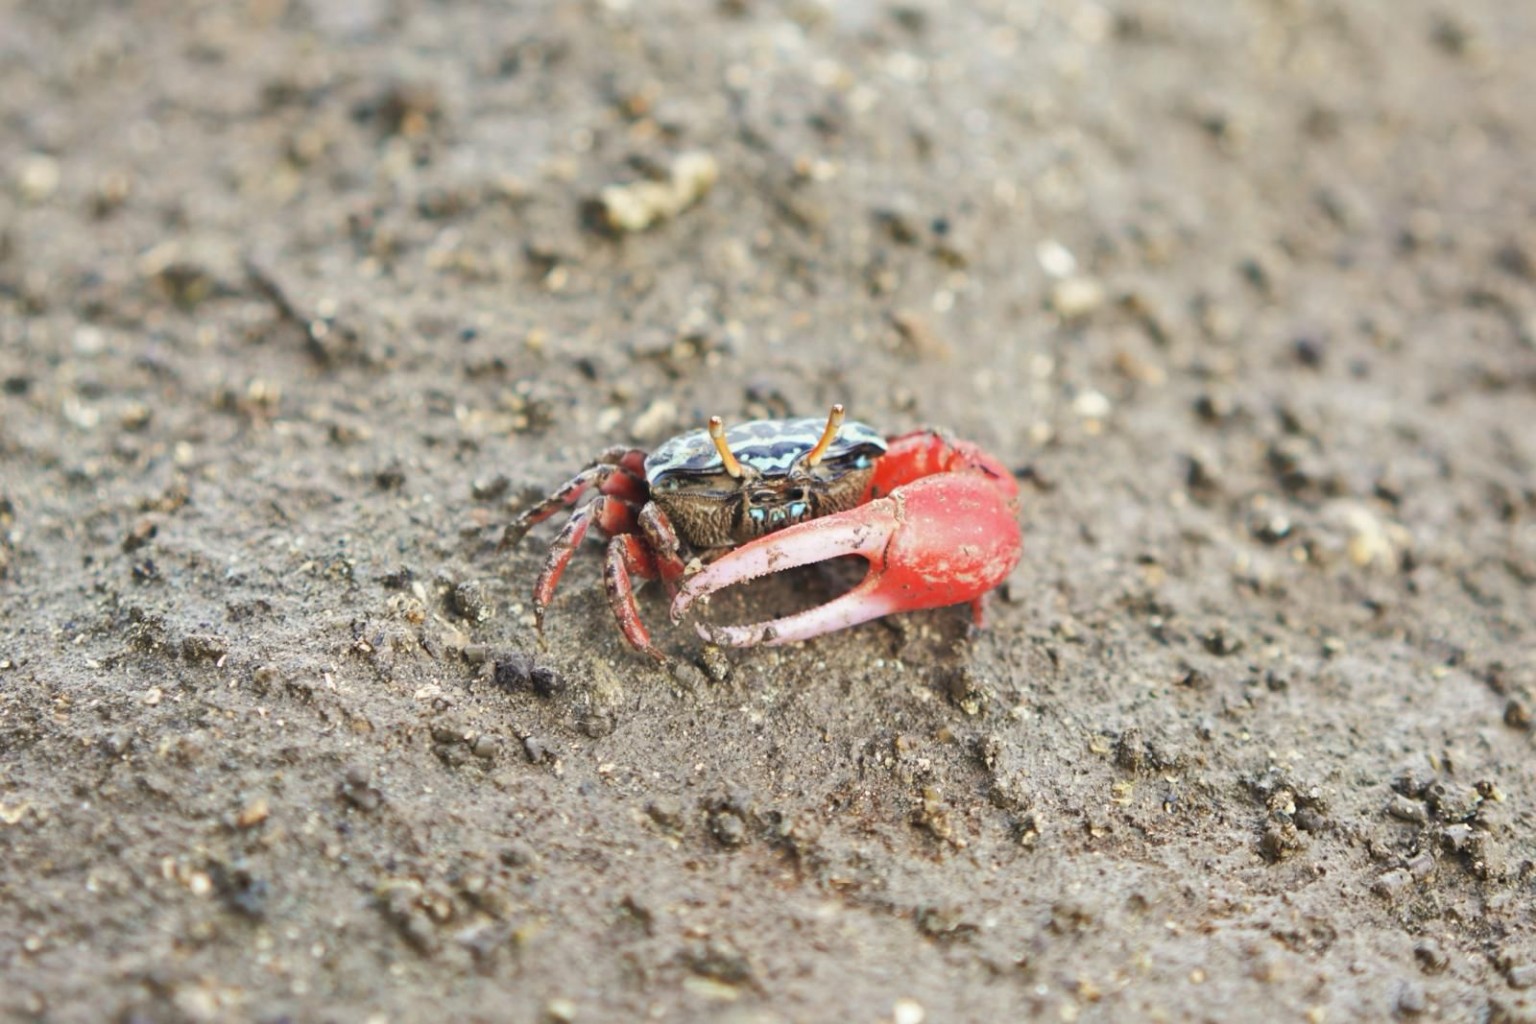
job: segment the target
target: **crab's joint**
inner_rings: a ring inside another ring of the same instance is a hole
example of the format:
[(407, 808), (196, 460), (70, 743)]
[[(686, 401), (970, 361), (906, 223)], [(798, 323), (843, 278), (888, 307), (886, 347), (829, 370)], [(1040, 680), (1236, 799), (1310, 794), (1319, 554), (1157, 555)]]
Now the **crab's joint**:
[(721, 458), (725, 470), (731, 477), (739, 479), (744, 475), (742, 466), (731, 451), (725, 439), (725, 430), (722, 418), (718, 416), (711, 416), (709, 423), (709, 434)]
[(817, 444), (803, 457), (807, 466), (814, 467), (818, 465), (840, 430), (845, 416), (845, 407), (839, 403), (831, 407), (825, 428)]

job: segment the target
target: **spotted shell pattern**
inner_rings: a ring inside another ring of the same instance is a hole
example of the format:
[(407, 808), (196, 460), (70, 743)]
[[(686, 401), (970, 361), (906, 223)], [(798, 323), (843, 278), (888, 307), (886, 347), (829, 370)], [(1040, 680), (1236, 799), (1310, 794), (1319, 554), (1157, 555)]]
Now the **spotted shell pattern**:
[[(749, 421), (726, 428), (725, 441), (739, 462), (768, 477), (785, 476), (796, 462), (817, 444), (826, 425), (824, 417)], [(649, 455), (645, 462), (646, 481), (652, 485), (672, 474), (699, 475), (724, 472), (723, 462), (707, 430), (702, 429), (680, 435), (665, 442)], [(845, 421), (825, 454), (824, 459), (834, 460), (862, 447), (871, 447), (878, 452), (886, 451), (885, 439), (868, 425), (854, 421)]]

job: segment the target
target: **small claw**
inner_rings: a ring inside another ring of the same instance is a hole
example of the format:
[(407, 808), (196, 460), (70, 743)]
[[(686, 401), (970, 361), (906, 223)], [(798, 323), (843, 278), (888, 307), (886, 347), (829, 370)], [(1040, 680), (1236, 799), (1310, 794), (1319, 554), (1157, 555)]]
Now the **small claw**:
[(853, 590), (821, 606), (769, 622), (743, 626), (698, 625), (701, 636), (729, 646), (778, 645), (806, 639), (896, 612), (944, 606), (976, 600), (1003, 580), (1020, 557), (1020, 537), (1012, 502), (982, 475), (948, 474), (915, 480), (886, 497), (829, 517), (799, 524), (732, 551), (681, 583), (672, 611), (674, 621), (685, 614), (694, 601), (726, 587), (768, 574), (845, 555), (859, 555), (870, 563), (869, 573)]

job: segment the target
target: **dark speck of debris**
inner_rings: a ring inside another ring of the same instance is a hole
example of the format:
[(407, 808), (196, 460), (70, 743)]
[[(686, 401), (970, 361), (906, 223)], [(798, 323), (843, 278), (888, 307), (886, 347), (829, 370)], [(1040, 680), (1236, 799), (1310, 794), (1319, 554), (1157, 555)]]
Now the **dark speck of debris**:
[(473, 481), (471, 485), (471, 494), (474, 499), (482, 501), (493, 500), (501, 498), (509, 491), (511, 480), (504, 474), (498, 474), (494, 476)]
[(1324, 345), (1319, 339), (1304, 337), (1294, 341), (1292, 348), (1293, 354), (1299, 364), (1308, 368), (1315, 369), (1320, 368), (1324, 361)]
[(397, 463), (393, 463), (378, 470), (375, 474), (375, 483), (381, 490), (392, 491), (401, 489), (405, 485), (406, 477), (403, 467)]
[(540, 697), (551, 698), (563, 693), (567, 687), (563, 677), (552, 668), (544, 665), (537, 664), (530, 655), (519, 651), (508, 651), (496, 657), (493, 678), (496, 685), (509, 689), (530, 689)]
[(137, 522), (125, 537), (122, 543), (122, 550), (126, 553), (131, 553), (147, 545), (158, 534), (158, 525), (153, 521), (146, 518)]
[(410, 586), (415, 577), (412, 570), (402, 566), (380, 577), (379, 582), (386, 588), (392, 590), (402, 590)]

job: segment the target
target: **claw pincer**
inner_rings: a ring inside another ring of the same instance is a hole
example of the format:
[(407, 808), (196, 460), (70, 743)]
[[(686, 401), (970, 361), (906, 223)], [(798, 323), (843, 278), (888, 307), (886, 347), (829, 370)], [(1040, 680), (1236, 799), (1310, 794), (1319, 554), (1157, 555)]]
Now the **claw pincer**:
[(681, 583), (672, 611), (674, 621), (682, 617), (697, 599), (729, 586), (778, 571), (852, 554), (868, 560), (869, 572), (853, 590), (818, 607), (780, 619), (748, 626), (698, 626), (699, 633), (715, 642), (733, 646), (784, 644), (806, 639), (890, 614), (971, 602), (978, 607), (982, 597), (1006, 578), (1020, 557), (1021, 540), (1017, 517), (1017, 484), (996, 461), (970, 444), (950, 444), (929, 431), (894, 439), (870, 486), (873, 495), (889, 489), (888, 497), (873, 497), (855, 508), (789, 528), (728, 553)]

